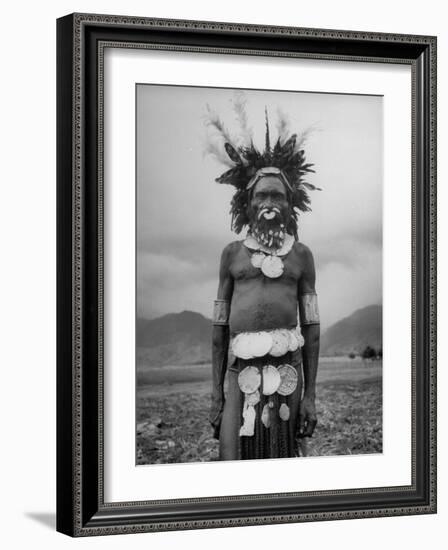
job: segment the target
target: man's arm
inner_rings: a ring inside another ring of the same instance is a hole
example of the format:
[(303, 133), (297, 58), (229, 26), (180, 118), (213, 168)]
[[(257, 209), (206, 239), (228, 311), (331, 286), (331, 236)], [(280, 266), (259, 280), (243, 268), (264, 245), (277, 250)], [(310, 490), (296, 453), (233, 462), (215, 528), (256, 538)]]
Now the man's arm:
[(230, 272), (230, 266), (232, 245), (228, 245), (224, 250), (221, 257), (217, 298), (215, 302), (213, 318), (212, 349), (212, 401), (209, 419), (214, 429), (214, 437), (218, 439), (224, 405), (224, 381), (227, 368), (227, 363), (229, 340), (230, 336), (228, 323), (230, 312), (230, 307), (233, 291), (233, 279)]
[(299, 283), (298, 294), (299, 314), (302, 334), (304, 338), (304, 345), (302, 349), (303, 355), (304, 393), (299, 412), (299, 434), (301, 437), (312, 436), (317, 422), (315, 406), (316, 384), (316, 380), (318, 365), (320, 338), (320, 324), (317, 300), (317, 295), (315, 289), (315, 270), (313, 257), (310, 250), (305, 247), (304, 256), (304, 270)]

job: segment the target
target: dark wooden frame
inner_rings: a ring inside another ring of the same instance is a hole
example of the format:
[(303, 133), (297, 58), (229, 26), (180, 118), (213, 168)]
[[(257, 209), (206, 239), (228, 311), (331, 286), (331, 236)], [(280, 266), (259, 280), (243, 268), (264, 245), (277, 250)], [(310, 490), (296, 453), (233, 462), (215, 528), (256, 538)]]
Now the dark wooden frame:
[[(436, 512), (436, 90), (436, 38), (432, 37), (191, 21), (168, 20), (83, 14), (73, 14), (57, 20), (57, 270), (58, 314), (57, 389), (57, 530), (72, 536), (81, 536), (179, 529), (186, 529), (428, 513)], [(412, 485), (403, 487), (223, 497), (181, 500), (111, 503), (104, 503), (102, 472), (102, 298), (103, 225), (102, 140), (102, 63), (104, 46), (149, 48), (243, 54), (408, 64), (412, 66), (412, 207), (413, 213), (412, 256), (412, 421)]]

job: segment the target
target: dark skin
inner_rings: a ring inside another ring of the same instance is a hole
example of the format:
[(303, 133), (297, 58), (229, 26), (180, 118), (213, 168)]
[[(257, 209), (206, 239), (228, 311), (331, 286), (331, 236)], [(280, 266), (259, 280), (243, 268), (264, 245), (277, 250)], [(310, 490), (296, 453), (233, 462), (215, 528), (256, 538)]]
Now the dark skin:
[[(287, 256), (283, 258), (284, 272), (280, 277), (273, 279), (265, 277), (259, 269), (253, 267), (250, 261), (250, 253), (240, 240), (227, 245), (222, 253), (219, 276), (218, 299), (228, 301), (230, 305), (229, 326), (215, 325), (213, 331), (213, 345), (212, 360), (213, 378), (212, 401), (210, 419), (215, 431), (215, 437), (220, 438), (220, 460), (228, 460), (237, 459), (239, 414), (233, 394), (227, 397), (227, 403), (224, 394), (224, 381), (227, 368), (227, 352), (231, 336), (236, 333), (295, 327), (297, 322), (297, 303), (301, 295), (315, 292), (315, 273), (313, 257), (309, 249), (303, 243), (295, 242)], [(293, 426), (301, 437), (311, 437), (317, 423), (315, 407), (315, 390), (319, 351), (320, 327), (317, 323), (300, 327), (305, 343), (302, 349), (303, 361), (304, 393), (297, 406)], [(274, 176), (267, 176), (259, 181), (254, 188), (249, 205), (249, 216), (254, 216), (263, 208), (277, 207), (285, 215), (289, 215), (290, 209), (287, 191), (281, 181)], [(236, 390), (232, 381), (229, 393)]]

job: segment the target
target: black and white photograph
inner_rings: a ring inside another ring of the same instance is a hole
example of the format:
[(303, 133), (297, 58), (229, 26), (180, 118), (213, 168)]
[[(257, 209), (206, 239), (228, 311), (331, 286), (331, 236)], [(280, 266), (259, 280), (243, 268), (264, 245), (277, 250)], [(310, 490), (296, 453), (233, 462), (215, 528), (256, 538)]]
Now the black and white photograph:
[(448, 514), (447, 437), (442, 437), (448, 412), (448, 376), (438, 335), (448, 330), (447, 270), (448, 185), (436, 185), (448, 178), (447, 146), (448, 38), (444, 3), (434, 0), (419, 4), (378, 0), (371, 7), (354, 0), (309, 2), (206, 2), (202, 0), (39, 2), (6, 3), (3, 30), (2, 129), (4, 133), (2, 235), (2, 362), (5, 378), (2, 395), (2, 548), (59, 550), (88, 549), (276, 550), (280, 545), (309, 550), (386, 550), (396, 542), (406, 550), (438, 550), (446, 536)]
[(382, 311), (383, 151), (383, 100), (381, 96), (264, 89), (237, 89), (138, 83), (136, 91), (136, 465), (383, 453)]

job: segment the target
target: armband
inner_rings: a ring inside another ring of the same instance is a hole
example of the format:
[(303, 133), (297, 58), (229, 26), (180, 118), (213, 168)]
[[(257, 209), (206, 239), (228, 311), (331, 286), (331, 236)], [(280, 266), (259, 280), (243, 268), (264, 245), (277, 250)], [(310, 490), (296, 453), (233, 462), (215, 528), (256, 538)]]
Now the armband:
[(299, 309), (300, 325), (320, 324), (319, 310), (318, 307), (317, 294), (313, 293), (307, 293), (299, 296), (298, 301)]
[(214, 325), (228, 325), (229, 321), (230, 303), (226, 300), (214, 300), (213, 318), (212, 323)]

